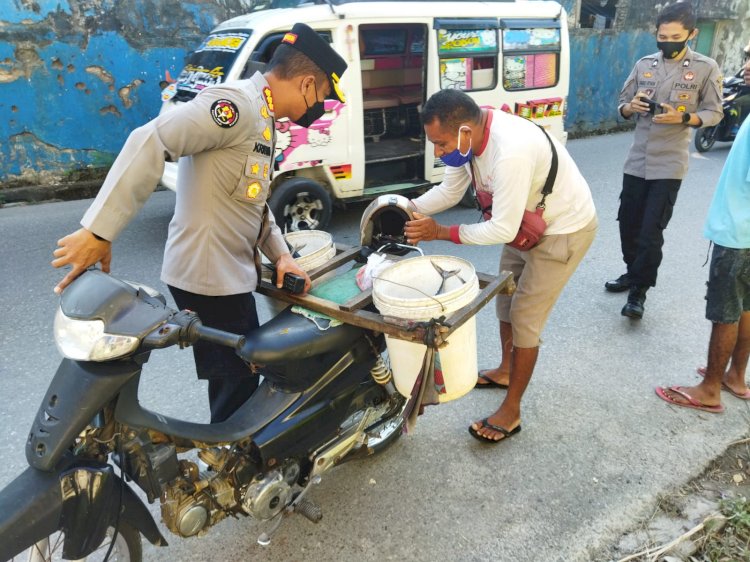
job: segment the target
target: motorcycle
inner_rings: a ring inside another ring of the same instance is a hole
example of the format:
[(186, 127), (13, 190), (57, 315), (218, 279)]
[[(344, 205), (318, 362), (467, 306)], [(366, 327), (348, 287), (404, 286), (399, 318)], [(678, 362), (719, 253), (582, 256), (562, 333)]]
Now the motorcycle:
[(723, 80), (722, 104), (724, 116), (720, 122), (714, 126), (697, 129), (694, 138), (694, 145), (697, 151), (703, 153), (711, 149), (716, 141), (731, 142), (735, 139), (737, 132), (744, 118), (737, 119), (738, 111), (735, 102), (736, 98), (750, 92), (750, 87), (745, 84), (742, 70), (736, 74)]
[[(350, 460), (381, 452), (401, 437), (407, 400), (396, 392), (382, 354), (385, 348), (383, 335), (347, 324), (320, 331), (304, 317), (287, 309), (247, 336), (207, 328), (193, 312), (170, 310), (163, 295), (145, 286), (124, 281), (92, 269), (73, 282), (63, 293), (55, 320), (55, 341), (64, 357), (40, 405), (25, 446), (29, 467), (0, 492), (0, 560), (34, 560), (85, 559), (92, 556), (137, 562), (141, 559), (141, 534), (154, 545), (168, 545), (149, 511), (128, 483), (138, 485), (150, 503), (160, 500), (162, 521), (179, 538), (202, 534), (227, 517), (248, 516), (268, 524), (258, 543), (267, 544), (284, 517), (297, 513), (316, 523), (322, 512), (306, 495), (328, 469)], [(142, 370), (153, 351), (174, 346), (186, 347), (201, 340), (231, 347), (264, 377), (257, 391), (226, 421), (213, 424), (191, 423), (150, 411), (139, 404), (138, 391)]]

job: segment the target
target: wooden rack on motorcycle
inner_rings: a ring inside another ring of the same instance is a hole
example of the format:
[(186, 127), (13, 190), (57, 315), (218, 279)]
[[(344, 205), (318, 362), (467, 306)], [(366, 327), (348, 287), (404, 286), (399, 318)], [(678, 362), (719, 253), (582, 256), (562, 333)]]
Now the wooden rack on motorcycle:
[[(375, 332), (379, 332), (398, 339), (427, 345), (427, 352), (406, 408), (407, 431), (413, 428), (425, 405), (437, 404), (437, 397), (432, 390), (435, 372), (435, 357), (439, 349), (445, 345), (449, 336), (475, 315), (494, 297), (499, 294), (512, 295), (516, 287), (512, 273), (504, 271), (498, 276), (477, 272), (480, 291), (471, 302), (446, 316), (426, 321), (417, 321), (391, 317), (366, 309), (373, 303), (372, 288), (364, 291), (341, 304), (310, 294), (303, 296), (295, 295), (278, 288), (267, 281), (262, 281), (257, 291), (266, 296), (294, 305), (298, 305), (318, 313), (324, 314), (339, 321)], [(326, 263), (308, 272), (314, 287), (317, 281), (359, 258), (363, 249), (359, 246), (354, 247), (335, 243), (336, 255)]]

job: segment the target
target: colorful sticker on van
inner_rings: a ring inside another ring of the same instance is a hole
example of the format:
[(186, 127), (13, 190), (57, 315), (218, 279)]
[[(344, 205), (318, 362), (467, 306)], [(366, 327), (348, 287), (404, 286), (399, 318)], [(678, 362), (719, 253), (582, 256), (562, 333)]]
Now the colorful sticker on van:
[(229, 33), (227, 34), (221, 33), (209, 35), (199, 47), (193, 53), (200, 53), (206, 51), (235, 52), (243, 46), (249, 35), (245, 33)]
[(330, 166), (329, 168), (333, 176), (337, 180), (346, 180), (351, 179), (352, 175), (352, 164), (343, 164), (345, 165), (334, 166)]
[(441, 54), (456, 52), (470, 52), (474, 53), (479, 52), (497, 52), (497, 33), (495, 29), (472, 30), (460, 30), (438, 29), (438, 49)]
[(276, 121), (276, 132), (275, 159), (281, 171), (296, 168), (300, 162), (318, 161), (342, 155), (337, 154), (332, 141), (333, 129), (339, 129), (340, 138), (345, 138), (346, 133), (346, 126), (343, 120), (336, 123), (345, 105), (337, 100), (325, 100), (325, 114), (308, 128), (301, 127), (286, 119)]

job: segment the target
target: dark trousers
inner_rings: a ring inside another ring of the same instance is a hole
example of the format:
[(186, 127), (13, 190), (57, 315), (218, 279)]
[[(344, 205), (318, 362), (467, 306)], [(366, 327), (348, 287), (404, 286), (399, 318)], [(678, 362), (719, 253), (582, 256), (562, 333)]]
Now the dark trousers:
[[(233, 349), (199, 340), (194, 346), (193, 350), (198, 378), (208, 380), (208, 391), (211, 416), (211, 423), (223, 422), (242, 405), (258, 387), (258, 375), (252, 373), (250, 366), (237, 356)], [(239, 334), (246, 334), (259, 326), (254, 297), (252, 293), (223, 296), (208, 296), (191, 293), (169, 285), (170, 291), (179, 309), (188, 309), (196, 312), (204, 325)]]
[(622, 252), (631, 284), (646, 287), (655, 286), (658, 268), (662, 260), (663, 232), (671, 219), (681, 180), (671, 179), (647, 180), (624, 173), (618, 216)]

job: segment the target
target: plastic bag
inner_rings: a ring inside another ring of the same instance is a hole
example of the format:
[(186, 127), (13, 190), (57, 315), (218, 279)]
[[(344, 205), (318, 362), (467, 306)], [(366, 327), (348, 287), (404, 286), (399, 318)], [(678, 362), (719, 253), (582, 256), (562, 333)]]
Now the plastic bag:
[(377, 252), (370, 255), (367, 260), (367, 264), (361, 267), (357, 273), (356, 280), (358, 286), (363, 292), (371, 288), (373, 279), (379, 276), (380, 272), (396, 262), (394, 260), (388, 259), (386, 255)]

